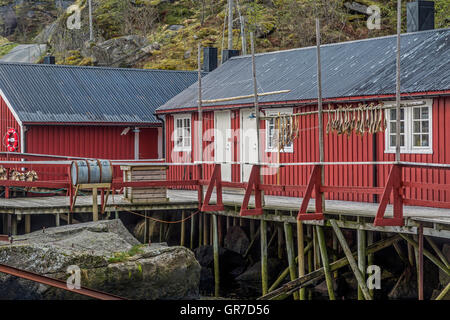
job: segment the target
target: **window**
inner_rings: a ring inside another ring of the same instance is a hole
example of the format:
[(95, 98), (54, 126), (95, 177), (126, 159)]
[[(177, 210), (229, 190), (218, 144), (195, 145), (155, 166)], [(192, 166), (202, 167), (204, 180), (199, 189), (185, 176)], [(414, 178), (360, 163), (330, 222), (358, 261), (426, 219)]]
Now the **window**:
[(174, 143), (176, 151), (191, 151), (191, 120), (190, 115), (178, 115), (174, 117), (175, 126), (174, 135)]
[[(425, 104), (419, 102), (413, 102), (412, 106), (402, 107), (400, 114), (401, 127), (400, 130), (400, 144), (402, 153), (432, 153), (432, 100), (424, 100)], [(386, 153), (390, 153), (395, 152), (396, 142), (396, 123), (397, 115), (396, 109), (386, 109), (386, 118), (388, 124), (386, 134)]]
[[(276, 118), (271, 118), (273, 119), (266, 120), (266, 152), (278, 152), (278, 133), (275, 129), (275, 124)], [(266, 110), (266, 116), (272, 116), (280, 114), (281, 115), (289, 115), (293, 114), (292, 108), (284, 108), (282, 109)], [(283, 150), (280, 150), (280, 152), (293, 152), (293, 145), (292, 143), (286, 146), (285, 146)]]

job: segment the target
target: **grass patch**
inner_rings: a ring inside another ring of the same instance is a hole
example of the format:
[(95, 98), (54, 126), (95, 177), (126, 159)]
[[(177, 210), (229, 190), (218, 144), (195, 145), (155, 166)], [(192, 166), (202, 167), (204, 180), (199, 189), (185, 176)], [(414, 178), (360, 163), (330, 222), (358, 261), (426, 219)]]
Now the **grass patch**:
[(131, 257), (135, 255), (143, 253), (142, 247), (146, 245), (136, 245), (126, 252), (117, 252), (113, 254), (113, 257), (109, 258), (108, 262), (111, 263), (117, 263), (126, 261)]
[(0, 45), (0, 57), (1, 57), (5, 55), (11, 51), (11, 50), (19, 44), (15, 43), (5, 43), (7, 44)]

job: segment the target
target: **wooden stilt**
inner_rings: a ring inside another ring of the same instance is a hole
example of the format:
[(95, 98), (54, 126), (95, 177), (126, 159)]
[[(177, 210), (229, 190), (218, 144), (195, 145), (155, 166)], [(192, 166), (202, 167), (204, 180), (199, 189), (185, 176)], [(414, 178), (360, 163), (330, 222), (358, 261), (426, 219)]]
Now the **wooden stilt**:
[[(365, 282), (366, 266), (366, 232), (363, 230), (357, 230), (357, 234), (358, 260), (358, 267), (361, 273), (362, 278)], [(364, 300), (364, 295), (363, 295), (361, 287), (358, 286), (358, 300)]]
[(98, 189), (94, 187), (93, 189), (92, 187), (92, 193), (93, 211), (93, 221), (98, 221), (99, 217), (98, 216), (98, 203), (97, 199)]
[(233, 220), (233, 226), (236, 226), (237, 224), (237, 218), (234, 217)]
[(17, 215), (13, 214), (11, 217), (11, 235), (17, 235)]
[[(315, 254), (315, 253), (314, 249), (313, 250), (311, 250), (307, 253), (308, 267), (308, 274), (312, 273), (313, 271), (313, 254)], [(314, 234), (313, 229), (311, 225), (309, 225), (307, 229), (308, 233), (308, 236), (313, 239), (311, 242), (311, 243), (313, 247), (314, 248)], [(312, 300), (312, 290), (310, 289), (308, 289), (308, 300)]]
[[(284, 229), (286, 246), (288, 261), (289, 267), (289, 271), (291, 280), (293, 280), (297, 278), (295, 265), (294, 260), (294, 247), (292, 229), (292, 225), (286, 222), (284, 224)], [(294, 293), (294, 300), (298, 300), (298, 293)]]
[[(297, 237), (298, 259), (298, 273), (299, 277), (301, 277), (305, 275), (305, 257), (304, 238), (303, 225), (301, 221), (297, 219)], [(299, 299), (301, 300), (305, 300), (306, 298), (306, 293), (305, 288), (301, 288), (299, 292)]]
[(278, 247), (277, 248), (277, 253), (278, 259), (282, 259), (283, 257), (283, 230), (280, 224), (278, 227), (277, 225), (277, 236), (278, 234), (277, 243)]
[[(420, 283), (420, 272), (419, 253), (419, 245), (416, 247), (414, 247), (415, 264), (416, 268), (416, 275), (418, 298), (419, 300), (419, 292), (421, 284)], [(418, 237), (417, 235), (413, 235), (414, 240), (418, 243)]]
[(186, 211), (182, 210), (182, 217), (180, 237), (180, 246), (184, 246), (185, 242), (185, 220), (184, 222), (185, 216), (185, 212)]
[(263, 295), (268, 293), (268, 280), (267, 259), (267, 230), (266, 221), (263, 219), (261, 219), (260, 231), (261, 245), (261, 265), (262, 287), (262, 291)]
[(31, 215), (27, 214), (26, 216), (25, 214), (25, 234), (27, 234), (31, 232)]
[(214, 268), (215, 290), (215, 297), (219, 297), (220, 282), (219, 263), (219, 251), (218, 234), (217, 217), (216, 215), (212, 215), (213, 227), (213, 239), (214, 261)]
[(198, 247), (202, 246), (203, 242), (203, 217), (204, 213), (199, 213), (198, 216), (199, 234), (198, 233), (199, 238), (198, 243)]
[(3, 228), (2, 232), (4, 235), (8, 234), (8, 214), (4, 213), (2, 215)]
[(60, 225), (60, 215), (61, 214), (57, 213), (55, 215), (55, 223), (56, 227), (59, 227)]
[(424, 271), (423, 250), (423, 226), (424, 225), (420, 224), (418, 230), (418, 243), (419, 247), (418, 249), (419, 259), (418, 263), (419, 267), (418, 280), (418, 296), (419, 300), (424, 300)]
[(358, 267), (354, 258), (346, 241), (344, 236), (341, 231), (339, 227), (334, 219), (329, 219), (330, 222), (334, 230), (349, 263), (357, 280), (359, 287), (361, 287), (365, 300), (372, 300), (372, 297), (371, 297), (365, 282)]
[(450, 290), (450, 281), (445, 288), (443, 290), (436, 298), (435, 300), (442, 300), (447, 294)]
[[(448, 275), (450, 276), (450, 269), (438, 259), (431, 254), (428, 250), (424, 248), (423, 250), (423, 254), (432, 262)], [(405, 240), (410, 244), (416, 249), (418, 249), (418, 243), (406, 235), (404, 234), (399, 233), (399, 236)]]
[(448, 268), (450, 268), (450, 264), (447, 260), (443, 253), (442, 252), (434, 242), (431, 237), (429, 237), (425, 236), (425, 238), (429, 244), (433, 249), (436, 253), (437, 255), (446, 266)]
[(213, 244), (213, 220), (210, 215), (209, 223), (210, 221), (210, 227), (209, 231), (210, 229), (209, 236), (209, 244)]
[(147, 218), (147, 211), (145, 211), (145, 234), (144, 238), (145, 242), (143, 243), (150, 244), (151, 242), (150, 225), (150, 219)]
[(414, 266), (414, 250), (413, 246), (409, 243), (407, 243), (408, 253), (408, 257), (409, 263), (411, 267)]
[(163, 223), (160, 222), (159, 225), (159, 242), (161, 243), (163, 242), (163, 238), (164, 228)]
[[(332, 234), (332, 245), (333, 251), (332, 260), (335, 261), (337, 260), (338, 254), (337, 256), (338, 249), (338, 245), (336, 236), (333, 232)], [(338, 278), (338, 272), (337, 269), (334, 273), (333, 271), (333, 278), (336, 279)]]
[(8, 214), (7, 217), (7, 233), (8, 235), (12, 235), (12, 216), (13, 216), (12, 214)]
[(193, 215), (190, 220), (190, 249), (193, 250), (194, 246), (194, 241), (195, 223), (195, 219), (196, 215)]
[(316, 226), (316, 231), (322, 260), (322, 264), (324, 268), (327, 287), (330, 301), (331, 300), (335, 300), (335, 296), (333, 287), (333, 283), (330, 271), (329, 264), (328, 256), (325, 239), (324, 235), (323, 228), (322, 226)]

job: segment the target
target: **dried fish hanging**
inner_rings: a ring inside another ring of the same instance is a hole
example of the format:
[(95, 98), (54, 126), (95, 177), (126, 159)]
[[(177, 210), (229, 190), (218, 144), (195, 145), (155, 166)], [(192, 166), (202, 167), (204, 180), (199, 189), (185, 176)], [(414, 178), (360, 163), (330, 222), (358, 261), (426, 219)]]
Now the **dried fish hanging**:
[(350, 105), (345, 106), (339, 105), (336, 110), (331, 110), (331, 106), (329, 104), (328, 117), (328, 122), (326, 128), (326, 133), (328, 134), (333, 131), (339, 135), (342, 134), (347, 134), (349, 137), (353, 131), (358, 135), (364, 135), (366, 132), (371, 134), (385, 131), (387, 126), (386, 120), (384, 114), (382, 105), (375, 106), (372, 102), (370, 105), (359, 104), (356, 108)]
[(281, 115), (279, 114), (276, 118), (275, 124), (274, 128), (276, 133), (278, 133), (277, 140), (278, 151), (284, 151), (285, 147), (291, 145), (294, 141), (294, 140), (298, 138), (299, 134), (299, 117), (296, 115)]

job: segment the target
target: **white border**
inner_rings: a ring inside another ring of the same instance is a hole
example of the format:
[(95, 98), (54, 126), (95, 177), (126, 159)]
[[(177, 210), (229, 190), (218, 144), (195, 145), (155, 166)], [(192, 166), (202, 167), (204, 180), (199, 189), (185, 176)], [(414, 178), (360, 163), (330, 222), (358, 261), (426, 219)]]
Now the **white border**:
[[(278, 113), (287, 114), (293, 114), (293, 107), (288, 108), (264, 109), (266, 116), (269, 116), (278, 115)], [(269, 132), (268, 128), (268, 124), (269, 120), (265, 120), (266, 129), (265, 130), (265, 152), (267, 153), (271, 153), (278, 152), (277, 148), (269, 148), (268, 145), (269, 140), (268, 137)], [(294, 153), (294, 143), (293, 141), (291, 147), (286, 147), (282, 150), (280, 150), (280, 153)]]
[[(185, 152), (189, 152), (192, 150), (193, 140), (193, 132), (192, 115), (189, 113), (184, 113), (180, 114), (175, 114), (173, 115), (174, 127), (173, 136), (174, 147), (174, 151)], [(176, 123), (178, 119), (190, 119), (190, 126), (191, 142), (189, 147), (184, 146), (184, 140), (183, 142), (183, 146), (181, 147), (177, 146), (176, 143), (176, 135), (175, 133), (177, 129)]]

